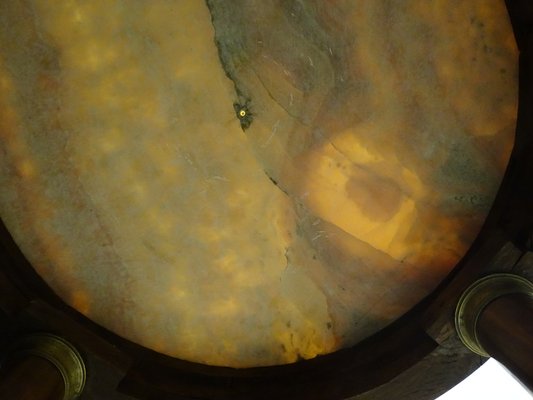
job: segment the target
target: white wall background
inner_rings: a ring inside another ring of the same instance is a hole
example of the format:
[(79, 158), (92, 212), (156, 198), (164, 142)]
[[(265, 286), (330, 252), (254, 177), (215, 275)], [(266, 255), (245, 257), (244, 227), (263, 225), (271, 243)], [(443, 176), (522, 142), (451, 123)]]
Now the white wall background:
[(516, 380), (506, 369), (493, 359), (489, 359), (485, 364), (459, 384), (437, 399), (438, 400), (500, 400), (533, 400), (533, 395)]

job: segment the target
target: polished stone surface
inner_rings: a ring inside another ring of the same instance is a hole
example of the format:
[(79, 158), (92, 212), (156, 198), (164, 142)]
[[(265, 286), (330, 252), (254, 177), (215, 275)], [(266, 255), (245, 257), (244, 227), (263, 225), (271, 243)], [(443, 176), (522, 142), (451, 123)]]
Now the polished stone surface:
[(126, 338), (160, 352), (195, 362), (240, 367), (289, 363), (351, 346), (397, 319), (436, 287), (464, 254), (479, 231), (503, 175), (512, 146), (517, 102), (517, 53), (503, 0), (231, 1), (55, 1), (0, 1), (0, 216), (37, 272), (65, 301), (96, 322)]

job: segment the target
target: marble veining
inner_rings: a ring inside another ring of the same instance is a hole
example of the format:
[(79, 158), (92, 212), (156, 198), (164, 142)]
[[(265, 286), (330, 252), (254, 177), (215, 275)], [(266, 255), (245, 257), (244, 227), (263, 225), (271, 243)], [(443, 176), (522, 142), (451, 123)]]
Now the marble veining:
[(517, 102), (517, 51), (503, 0), (486, 0), (230, 1), (55, 1), (34, 0), (0, 3), (0, 215), (28, 260), (57, 294), (87, 317), (131, 341), (172, 356), (205, 364), (244, 367), (291, 363), (351, 346), (394, 321), (432, 291), (462, 257), (478, 233), (499, 187), (513, 143)]

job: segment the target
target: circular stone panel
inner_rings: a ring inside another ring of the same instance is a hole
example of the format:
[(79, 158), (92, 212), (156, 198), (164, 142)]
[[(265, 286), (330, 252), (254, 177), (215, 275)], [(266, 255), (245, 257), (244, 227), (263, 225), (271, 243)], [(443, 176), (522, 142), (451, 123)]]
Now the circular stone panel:
[(18, 244), (37, 272), (63, 300), (91, 319), (127, 339), (170, 356), (205, 364), (244, 367), (291, 363), (351, 346), (393, 322), (430, 293), (467, 251), (482, 225), (501, 181), (513, 143), (517, 103), (517, 51), (503, 0), (230, 1), (55, 1), (0, 1), (0, 215)]

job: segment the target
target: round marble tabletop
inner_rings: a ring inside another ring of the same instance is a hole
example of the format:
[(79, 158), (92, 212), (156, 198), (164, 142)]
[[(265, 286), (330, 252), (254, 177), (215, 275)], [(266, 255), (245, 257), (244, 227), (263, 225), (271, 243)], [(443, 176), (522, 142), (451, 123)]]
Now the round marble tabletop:
[(37, 272), (64, 301), (94, 321), (131, 341), (171, 356), (204, 364), (243, 367), (291, 363), (351, 346), (393, 322), (429, 294), (463, 256), (478, 233), (499, 187), (513, 143), (517, 102), (517, 51), (503, 0), (485, 0), (231, 1), (56, 1), (0, 2), (0, 216)]

